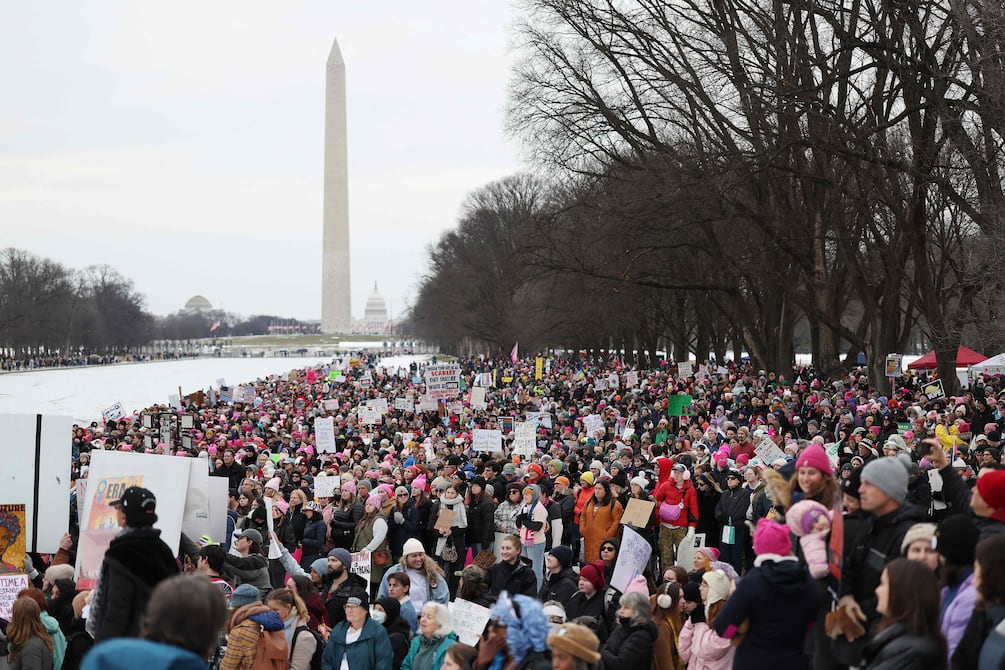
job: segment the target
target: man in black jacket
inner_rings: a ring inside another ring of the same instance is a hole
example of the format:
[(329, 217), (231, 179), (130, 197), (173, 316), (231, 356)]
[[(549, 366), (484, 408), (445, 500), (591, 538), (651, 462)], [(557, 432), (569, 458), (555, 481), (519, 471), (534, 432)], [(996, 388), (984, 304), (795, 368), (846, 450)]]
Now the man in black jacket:
[(571, 549), (560, 545), (551, 549), (545, 557), (545, 564), (547, 572), (545, 581), (539, 593), (539, 598), (543, 603), (552, 600), (565, 604), (578, 590), (578, 576), (572, 568), (573, 555)]
[(104, 555), (87, 622), (87, 630), (96, 642), (117, 637), (138, 637), (140, 622), (154, 587), (161, 581), (178, 573), (179, 569), (173, 552), (160, 537), (160, 530), (152, 527), (157, 520), (155, 495), (147, 489), (133, 486), (127, 488), (120, 498), (109, 503), (117, 511), (119, 524), (123, 529), (111, 542)]
[(229, 481), (229, 488), (238, 489), (245, 477), (246, 468), (236, 461), (234, 453), (230, 448), (223, 451), (223, 465), (215, 469), (210, 476), (227, 477)]

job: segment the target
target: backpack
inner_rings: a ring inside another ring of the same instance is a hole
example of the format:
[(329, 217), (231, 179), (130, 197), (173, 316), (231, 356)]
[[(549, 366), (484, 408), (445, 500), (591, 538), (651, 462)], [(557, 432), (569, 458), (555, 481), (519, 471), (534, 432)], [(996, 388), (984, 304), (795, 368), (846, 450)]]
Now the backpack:
[(257, 645), (255, 657), (250, 670), (287, 670), (289, 662), (289, 652), (283, 631), (268, 631), (261, 629)]
[(322, 658), (325, 646), (325, 643), (319, 633), (305, 626), (300, 626), (295, 629), (293, 636), (290, 652), (291, 659), (301, 632), (305, 631), (315, 638), (316, 648), (311, 660), (310, 665), (310, 670), (321, 670), (322, 664)]

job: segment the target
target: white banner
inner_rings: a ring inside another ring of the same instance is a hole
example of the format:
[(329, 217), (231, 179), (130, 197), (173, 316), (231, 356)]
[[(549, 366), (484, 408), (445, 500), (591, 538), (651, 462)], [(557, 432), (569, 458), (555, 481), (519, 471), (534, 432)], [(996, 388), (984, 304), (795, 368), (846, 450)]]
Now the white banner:
[(611, 586), (623, 593), (629, 584), (636, 576), (641, 575), (648, 563), (652, 549), (647, 540), (629, 526), (623, 526), (623, 533), (620, 547), (611, 579)]
[(334, 417), (316, 417), (313, 422), (317, 450), (321, 453), (333, 453), (337, 450), (334, 428)]
[(474, 429), (472, 432), (472, 450), (480, 452), (502, 452), (502, 430)]

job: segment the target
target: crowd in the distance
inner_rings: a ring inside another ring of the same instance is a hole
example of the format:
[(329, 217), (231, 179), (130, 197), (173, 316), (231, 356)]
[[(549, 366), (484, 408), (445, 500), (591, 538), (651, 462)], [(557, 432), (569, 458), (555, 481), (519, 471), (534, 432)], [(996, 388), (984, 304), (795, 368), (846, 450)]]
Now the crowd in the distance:
[[(698, 367), (685, 377), (672, 364), (650, 369), (572, 359), (550, 359), (537, 375), (534, 362), (461, 361), (462, 391), (430, 412), (413, 411), (425, 392), (421, 367), (388, 370), (362, 355), (333, 382), (326, 367), (256, 381), (254, 401), (187, 407), (194, 421), (192, 449), (146, 442), (139, 418), (75, 427), (73, 479), (87, 477), (91, 449), (119, 449), (204, 458), (211, 475), (229, 479), (228, 534), (222, 538), (183, 538), (178, 556), (172, 555), (153, 526), (157, 502), (146, 489), (129, 489), (117, 503), (122, 531), (108, 548), (96, 589), (79, 594), (63, 563), (73, 562), (75, 532), (38, 578), (39, 598), (19, 598), (8, 630), (13, 658), (59, 656), (57, 667), (120, 667), (135, 654), (233, 670), (263, 667), (344, 670), (480, 670), (625, 668), (1005, 668), (1005, 478), (1002, 449), (1004, 391), (998, 378), (981, 379), (959, 397), (929, 399), (916, 376), (900, 377), (892, 394), (878, 392), (858, 370), (834, 379), (803, 368), (783, 377), (738, 365)], [(618, 569), (622, 547), (640, 539), (651, 547), (651, 557), (625, 580)], [(330, 416), (335, 420), (335, 452), (318, 452), (313, 420)], [(475, 429), (502, 429), (502, 447), (485, 454), (471, 449)], [(457, 604), (487, 607), (490, 621), (473, 639), (465, 626), (472, 610)], [(388, 407), (377, 424), (360, 423), (364, 405), (382, 407)], [(165, 606), (180, 591), (206, 607)], [(682, 394), (691, 398), (684, 416), (675, 415)], [(533, 440), (519, 426), (536, 421)]]

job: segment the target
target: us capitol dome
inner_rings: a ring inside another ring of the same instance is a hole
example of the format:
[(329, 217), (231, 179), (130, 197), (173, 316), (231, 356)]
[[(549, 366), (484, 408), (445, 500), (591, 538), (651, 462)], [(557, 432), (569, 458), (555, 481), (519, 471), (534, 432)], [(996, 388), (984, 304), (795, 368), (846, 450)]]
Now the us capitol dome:
[(378, 290), (376, 281), (373, 291), (368, 298), (365, 306), (364, 315), (362, 321), (358, 323), (359, 331), (364, 333), (379, 334), (385, 333), (389, 326), (389, 315), (385, 300)]

